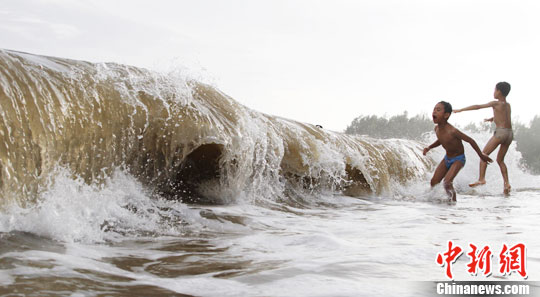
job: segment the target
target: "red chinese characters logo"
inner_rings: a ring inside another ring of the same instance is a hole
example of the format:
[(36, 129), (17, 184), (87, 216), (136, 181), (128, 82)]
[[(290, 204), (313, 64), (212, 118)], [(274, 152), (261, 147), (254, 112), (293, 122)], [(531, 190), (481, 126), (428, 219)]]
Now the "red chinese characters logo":
[(526, 278), (527, 274), (525, 265), (526, 251), (524, 243), (519, 243), (510, 248), (508, 248), (505, 243), (502, 250), (500, 254), (500, 262), (501, 266), (500, 271), (503, 275), (509, 274), (515, 271), (519, 273), (522, 277)]
[[(519, 243), (509, 247), (504, 243), (499, 256), (499, 261), (500, 267), (499, 272), (503, 275), (509, 275), (513, 272), (517, 272), (522, 278), (527, 278), (526, 265), (526, 249), (525, 244)], [(467, 266), (467, 272), (475, 276), (480, 272), (485, 276), (488, 277), (492, 274), (492, 252), (489, 246), (484, 246), (481, 250), (473, 243), (469, 244), (471, 251), (467, 255), (470, 260)], [(436, 263), (443, 267), (446, 266), (446, 275), (449, 279), (453, 279), (452, 268), (452, 264), (456, 262), (463, 252), (462, 248), (450, 241), (448, 243), (448, 249), (442, 254), (438, 253)]]
[(477, 252), (477, 248), (474, 244), (470, 244), (472, 251), (467, 254), (470, 257), (471, 261), (467, 266), (469, 269), (467, 271), (473, 275), (477, 275), (477, 268), (483, 270), (485, 276), (489, 276), (491, 273), (491, 260), (492, 254), (488, 246), (486, 246), (481, 250)]
[[(448, 245), (448, 251), (444, 253), (443, 254), (443, 255), (439, 254), (438, 253), (437, 259), (437, 263), (442, 266), (446, 266), (446, 274), (449, 279), (453, 279), (451, 266), (459, 257), (462, 253), (462, 249), (458, 246), (457, 246), (453, 248), (453, 242), (449, 240)], [(444, 256), (444, 260), (443, 261), (443, 256)]]

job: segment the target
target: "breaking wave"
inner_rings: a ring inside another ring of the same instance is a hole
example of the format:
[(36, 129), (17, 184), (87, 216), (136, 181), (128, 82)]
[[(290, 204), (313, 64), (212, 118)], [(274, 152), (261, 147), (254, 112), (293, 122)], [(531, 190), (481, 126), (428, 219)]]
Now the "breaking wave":
[(423, 177), (433, 169), (434, 161), (421, 155), (421, 144), (415, 141), (396, 139), (384, 140), (348, 135), (319, 128), (313, 125), (256, 112), (242, 105), (213, 86), (173, 73), (165, 74), (114, 63), (93, 63), (0, 50), (0, 186), (2, 205), (13, 204), (24, 206), (33, 203), (59, 179), (67, 176), (86, 185), (106, 184), (115, 172), (122, 172), (132, 177), (153, 195), (186, 202), (217, 204), (233, 203), (239, 199), (289, 201), (321, 192), (340, 193), (354, 197), (392, 192), (395, 187)]

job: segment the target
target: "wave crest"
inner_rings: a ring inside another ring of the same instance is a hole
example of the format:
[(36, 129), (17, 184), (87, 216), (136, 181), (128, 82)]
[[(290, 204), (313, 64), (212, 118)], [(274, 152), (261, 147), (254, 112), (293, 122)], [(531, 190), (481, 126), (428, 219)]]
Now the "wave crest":
[(44, 183), (58, 167), (68, 168), (71, 173), (90, 184), (105, 180), (118, 168), (126, 170), (146, 186), (163, 196), (196, 203), (227, 203), (233, 201), (242, 193), (251, 193), (250, 197), (280, 198), (285, 199), (294, 192), (337, 191), (353, 196), (391, 191), (394, 183), (402, 184), (425, 175), (434, 165), (432, 159), (421, 156), (421, 144), (407, 140), (381, 140), (332, 132), (310, 125), (256, 112), (247, 108), (212, 86), (177, 76), (170, 76), (139, 68), (111, 63), (100, 64), (34, 55), (4, 50), (0, 54), (0, 186), (4, 202), (13, 201), (23, 205), (34, 200)]

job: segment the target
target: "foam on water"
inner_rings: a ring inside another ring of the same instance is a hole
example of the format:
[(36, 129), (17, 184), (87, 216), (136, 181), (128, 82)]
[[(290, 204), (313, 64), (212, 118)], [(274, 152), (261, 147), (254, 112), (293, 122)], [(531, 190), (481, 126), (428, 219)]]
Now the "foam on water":
[[(187, 231), (211, 229), (218, 230), (242, 227), (224, 220), (209, 219), (201, 215), (200, 210), (191, 208), (180, 202), (165, 200), (151, 193), (134, 177), (119, 169), (103, 183), (87, 184), (81, 178), (76, 178), (66, 169), (59, 169), (52, 180), (41, 190), (36, 206), (20, 207), (16, 203), (0, 213), (0, 232), (24, 231), (64, 242), (93, 242), (116, 241), (139, 236), (180, 236)], [(497, 164), (488, 166), (487, 185), (474, 189), (468, 188), (468, 183), (476, 180), (479, 158), (471, 147), (466, 145), (467, 164), (455, 180), (455, 186), (458, 192), (458, 202), (462, 195), (496, 196), (502, 193), (502, 180)], [(379, 197), (392, 197), (397, 200), (447, 202), (446, 194), (440, 185), (431, 189), (428, 181), (432, 173), (424, 172), (423, 177), (406, 185), (395, 183), (391, 192)], [(506, 160), (514, 191), (529, 190), (540, 182), (540, 177), (531, 175), (522, 171), (519, 152), (515, 151), (515, 144), (511, 144)], [(339, 161), (341, 157), (330, 152), (320, 157), (321, 168), (332, 168), (343, 165)], [(309, 197), (313, 206), (337, 203), (326, 193), (310, 192)], [(259, 192), (244, 192), (237, 200), (239, 204), (250, 205), (261, 199), (252, 197)], [(444, 151), (441, 147), (431, 151), (429, 158), (442, 159)], [(480, 143), (485, 143), (490, 137), (484, 133), (470, 135)], [(272, 190), (279, 192), (283, 186), (281, 183), (270, 184), (280, 188)], [(335, 166), (321, 165), (336, 162)], [(268, 183), (261, 189), (270, 189)], [(261, 177), (260, 184), (266, 181)]]
[[(410, 140), (383, 140), (334, 132), (311, 125), (260, 113), (249, 109), (214, 87), (182, 76), (159, 73), (139, 68), (111, 63), (99, 64), (25, 54), (11, 51), (0, 51), (0, 85), (0, 189), (2, 197), (0, 205), (15, 201), (21, 205), (32, 204), (46, 181), (54, 177), (57, 167), (65, 167), (88, 184), (98, 183), (110, 176), (115, 168), (122, 167), (154, 193), (164, 197), (190, 202), (217, 204), (235, 203), (242, 193), (254, 194), (243, 196), (278, 200), (297, 199), (287, 194), (294, 192), (309, 194), (313, 191), (341, 191), (353, 196), (391, 192), (393, 183), (403, 184), (420, 176), (433, 165), (430, 159), (423, 158), (418, 151), (418, 143)], [(66, 68), (58, 70), (56, 64)]]
[(66, 170), (59, 170), (53, 182), (40, 194), (36, 205), (25, 208), (15, 205), (11, 206), (4, 212), (0, 213), (0, 232), (24, 231), (65, 242), (101, 242), (107, 240), (115, 240), (131, 235), (153, 234), (158, 235), (163, 234), (182, 235), (182, 222), (189, 218), (184, 204), (151, 198), (149, 194), (134, 178), (118, 170), (102, 184), (86, 184), (81, 178), (75, 178)]
[[(488, 185), (471, 190), (467, 184), (477, 179), (479, 157), (466, 143), (467, 162), (455, 181), (459, 201), (450, 205), (441, 186), (430, 189), (429, 182), (436, 164), (444, 157), (441, 146), (422, 157), (423, 143), (400, 139), (382, 140), (359, 136), (351, 136), (248, 110), (214, 88), (180, 79), (176, 83), (157, 73), (117, 64), (96, 65), (59, 59), (53, 61), (68, 68), (56, 69), (52, 59), (1, 52), (0, 58), (13, 71), (1, 77), (4, 89), (11, 88), (1, 111), (16, 109), (20, 114), (20, 127), (13, 121), (0, 122), (0, 168), (3, 191), (34, 185), (31, 195), (21, 195), (12, 200), (3, 199), (0, 216), (0, 292), (28, 294), (36, 291), (62, 295), (136, 294), (149, 295), (185, 294), (211, 296), (328, 296), (419, 295), (404, 291), (409, 280), (442, 280), (443, 272), (433, 261), (449, 238), (464, 246), (470, 242), (498, 246), (504, 242), (527, 242), (529, 250), (531, 279), (540, 276), (540, 241), (537, 237), (540, 177), (522, 171), (519, 153), (513, 143), (506, 158), (513, 190), (509, 198), (502, 195), (502, 180), (496, 164), (488, 166)], [(482, 147), (492, 135), (466, 132)], [(41, 101), (34, 116), (20, 105)], [(186, 203), (182, 199), (203, 197), (210, 204)], [(9, 74), (19, 78), (19, 85), (12, 87)], [(462, 279), (472, 279), (464, 270), (455, 272)], [(45, 116), (31, 127), (26, 124), (39, 115)], [(424, 143), (432, 143), (436, 137), (431, 132)], [(24, 81), (35, 82), (30, 89)]]

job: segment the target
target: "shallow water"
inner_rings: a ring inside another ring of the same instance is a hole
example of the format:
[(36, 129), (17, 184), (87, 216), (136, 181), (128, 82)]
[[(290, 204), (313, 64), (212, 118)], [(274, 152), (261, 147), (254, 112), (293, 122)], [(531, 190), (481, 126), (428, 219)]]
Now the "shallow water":
[[(105, 234), (103, 242), (65, 242), (32, 232), (16, 231), (2, 232), (0, 236), (0, 280), (2, 293), (20, 294), (25, 296), (120, 295), (265, 296), (325, 296), (422, 295), (429, 296), (433, 294), (418, 286), (417, 281), (445, 280), (444, 270), (435, 263), (436, 253), (443, 253), (448, 240), (467, 248), (468, 244), (489, 245), (496, 254), (503, 244), (525, 243), (527, 247), (527, 270), (530, 280), (538, 280), (540, 271), (540, 240), (536, 235), (540, 224), (537, 219), (540, 212), (540, 191), (536, 189), (518, 189), (509, 197), (501, 195), (480, 195), (476, 189), (460, 195), (458, 204), (450, 204), (441, 200), (413, 201), (378, 198), (359, 199), (342, 196), (330, 196), (318, 199), (317, 205), (297, 207), (279, 205), (181, 206), (182, 219), (166, 223), (171, 229), (145, 234), (144, 230), (111, 236)], [(460, 257), (453, 270), (456, 280), (486, 280), (483, 276), (473, 277), (466, 272), (467, 257)], [(494, 273), (488, 280), (520, 280), (519, 276), (502, 277)], [(169, 209), (162, 212), (171, 215), (175, 212)]]
[[(507, 159), (513, 191), (510, 196), (502, 195), (502, 181), (496, 165), (488, 167), (488, 185), (472, 190), (466, 184), (475, 180), (478, 168), (478, 156), (466, 145), (468, 162), (454, 183), (458, 193), (458, 203), (449, 203), (442, 187), (428, 188), (434, 164), (444, 156), (441, 147), (422, 157), (422, 142), (398, 139), (382, 140), (361, 136), (352, 136), (252, 111), (215, 88), (191, 80), (112, 63), (98, 64), (0, 50), (0, 226), (0, 295), (15, 296), (343, 296), (432, 296), (435, 292), (425, 286), (425, 281), (445, 281), (444, 268), (436, 264), (436, 254), (445, 252), (449, 239), (468, 251), (469, 242), (478, 246), (489, 245), (493, 253), (494, 271), (488, 280), (523, 280), (519, 275), (501, 276), (495, 270), (502, 245), (526, 244), (528, 281), (539, 280), (540, 241), (537, 236), (540, 207), (540, 177), (523, 172), (515, 143), (510, 147)], [(467, 256), (463, 254), (453, 266), (455, 280), (487, 280), (483, 277), (466, 273)], [(482, 145), (490, 138), (485, 133), (471, 135)], [(433, 133), (425, 136), (427, 144), (434, 141)], [(184, 199), (188, 204), (166, 197)]]

